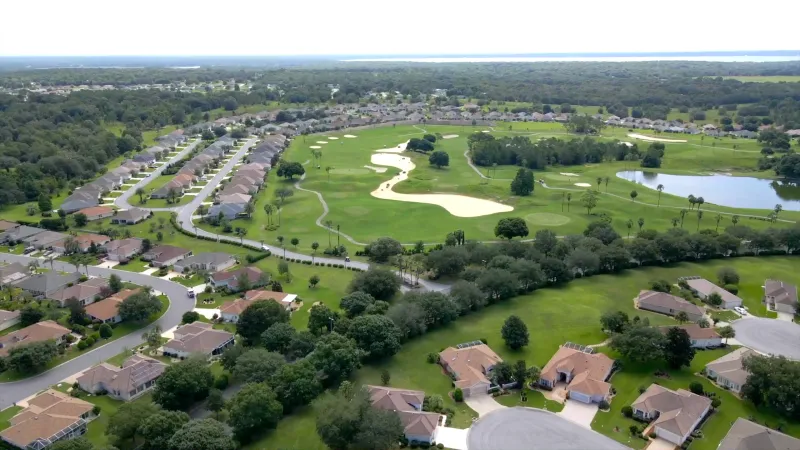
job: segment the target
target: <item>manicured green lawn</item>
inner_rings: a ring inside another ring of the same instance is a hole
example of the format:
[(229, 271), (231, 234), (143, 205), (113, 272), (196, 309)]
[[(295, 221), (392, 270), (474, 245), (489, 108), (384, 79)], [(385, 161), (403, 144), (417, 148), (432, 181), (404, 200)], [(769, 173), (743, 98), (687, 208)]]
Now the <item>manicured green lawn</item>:
[(546, 399), (540, 391), (532, 390), (525, 388), (527, 395), (527, 401), (523, 402), (521, 399), (521, 392), (518, 390), (514, 390), (510, 393), (506, 395), (502, 395), (495, 398), (497, 402), (505, 406), (512, 407), (518, 406), (545, 409), (549, 411), (557, 413), (563, 410), (563, 404), (558, 402)]
[(196, 302), (196, 307), (201, 308), (216, 309), (220, 307), (225, 302), (234, 300), (241, 297), (239, 294), (234, 294), (224, 295), (220, 293), (204, 293), (206, 292), (198, 294)]
[(728, 322), (741, 318), (739, 315), (731, 311), (713, 311), (709, 313), (713, 319), (717, 319), (721, 321)]
[(0, 431), (4, 430), (10, 426), (9, 420), (20, 411), (24, 408), (17, 406), (12, 406), (4, 410), (0, 411)]
[(196, 274), (192, 274), (188, 278), (182, 275), (177, 277), (172, 278), (170, 281), (173, 281), (187, 287), (192, 287), (200, 285), (206, 282), (204, 278), (199, 276)]
[(19, 330), (23, 328), (22, 324), (17, 323), (19, 324), (14, 325), (3, 330), (0, 330), (0, 336), (2, 336), (13, 332)]

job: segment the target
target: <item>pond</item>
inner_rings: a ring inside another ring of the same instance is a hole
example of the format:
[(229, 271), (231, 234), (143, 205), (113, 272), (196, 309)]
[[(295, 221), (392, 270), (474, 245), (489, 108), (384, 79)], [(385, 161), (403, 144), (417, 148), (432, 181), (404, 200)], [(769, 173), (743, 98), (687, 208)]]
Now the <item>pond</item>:
[(777, 180), (761, 179), (750, 177), (738, 177), (716, 174), (704, 176), (663, 174), (654, 172), (640, 171), (622, 171), (617, 173), (617, 177), (655, 189), (660, 184), (664, 186), (663, 192), (685, 198), (691, 195), (704, 198), (705, 202), (727, 207), (772, 210), (776, 204), (781, 204), (785, 210), (800, 211), (800, 183), (796, 180)]

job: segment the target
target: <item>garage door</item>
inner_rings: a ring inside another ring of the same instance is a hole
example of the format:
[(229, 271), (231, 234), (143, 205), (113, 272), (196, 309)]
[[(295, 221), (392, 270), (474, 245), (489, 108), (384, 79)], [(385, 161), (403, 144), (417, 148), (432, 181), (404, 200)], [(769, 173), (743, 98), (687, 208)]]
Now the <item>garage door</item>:
[(584, 403), (591, 403), (591, 397), (582, 393), (574, 391), (569, 391), (569, 397), (571, 400), (575, 400)]

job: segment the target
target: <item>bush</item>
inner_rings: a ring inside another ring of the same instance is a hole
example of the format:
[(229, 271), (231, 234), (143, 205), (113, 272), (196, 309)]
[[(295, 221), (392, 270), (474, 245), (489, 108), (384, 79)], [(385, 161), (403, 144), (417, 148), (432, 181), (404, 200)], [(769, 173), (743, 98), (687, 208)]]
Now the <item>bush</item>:
[(223, 390), (227, 388), (229, 384), (229, 379), (228, 375), (223, 373), (218, 377), (214, 380), (214, 387), (219, 390)]
[(627, 405), (625, 407), (624, 405), (621, 411), (623, 415), (627, 418), (629, 418), (633, 417), (633, 410), (631, 406)]
[(92, 412), (95, 416), (99, 415), (101, 411), (101, 407), (97, 405), (95, 405), (92, 410)]
[(96, 340), (93, 336), (89, 336), (85, 341), (87, 345), (89, 347), (95, 344)]
[(411, 449), (415, 449), (419, 447), (419, 443), (415, 440), (411, 440), (413, 441), (410, 441), (409, 446)]
[(721, 404), (721, 400), (717, 399), (719, 398), (714, 398), (711, 403), (712, 407), (714, 408), (718, 408)]
[(442, 443), (438, 443), (437, 445), (436, 443), (436, 447), (439, 449), (444, 449), (444, 445)]
[(735, 295), (738, 294), (739, 289), (737, 285), (731, 284), (726, 284), (722, 287), (726, 290), (731, 293)]
[(105, 323), (103, 323), (99, 328), (99, 333), (100, 337), (106, 339), (110, 338), (113, 334), (113, 331), (109, 324)]
[(704, 391), (703, 385), (699, 382), (698, 381), (694, 381), (689, 384), (689, 390), (693, 393), (699, 395), (703, 395)]
[(431, 364), (435, 364), (439, 362), (439, 356), (437, 353), (431, 352), (427, 354), (426, 361)]
[(634, 424), (629, 426), (629, 431), (631, 435), (635, 435), (639, 434), (639, 426)]
[(84, 340), (82, 340), (78, 342), (77, 347), (80, 351), (84, 350), (89, 347), (88, 346), (87, 342)]
[(640, 393), (644, 393), (646, 391), (646, 387), (642, 386), (638, 386), (640, 387), (638, 389)]
[(598, 408), (605, 411), (606, 409), (607, 411), (610, 407), (609, 403), (605, 400), (601, 400), (598, 404)]
[(429, 448), (430, 447), (430, 443), (423, 441), (421, 441), (419, 446), (420, 448), (425, 449)]
[(652, 439), (656, 439), (657, 437), (657, 433), (656, 435), (655, 431), (651, 431), (648, 435), (649, 438)]
[(463, 392), (461, 388), (456, 388), (453, 396), (455, 402), (463, 402)]

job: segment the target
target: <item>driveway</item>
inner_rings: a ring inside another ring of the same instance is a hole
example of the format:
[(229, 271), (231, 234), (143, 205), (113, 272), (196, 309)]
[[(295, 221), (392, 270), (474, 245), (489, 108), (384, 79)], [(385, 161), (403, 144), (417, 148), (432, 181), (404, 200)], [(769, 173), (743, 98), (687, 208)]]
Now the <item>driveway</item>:
[(598, 411), (598, 408), (596, 404), (586, 404), (573, 400), (567, 400), (562, 411), (557, 414), (586, 428), (591, 429), (591, 423)]
[(776, 311), (777, 315), (777, 319), (780, 320), (790, 322), (794, 322), (794, 315), (789, 313), (782, 312)]
[(629, 450), (627, 447), (607, 437), (548, 411), (530, 408), (513, 407), (497, 410), (479, 418), (469, 430), (467, 441), (469, 450), (619, 450)]
[(467, 450), (467, 440), (469, 429), (461, 429), (441, 426), (437, 428), (435, 439), (437, 443), (441, 443), (445, 448), (457, 450)]
[(483, 416), (495, 410), (506, 408), (506, 407), (496, 402), (492, 396), (487, 394), (475, 395), (464, 398), (464, 402), (480, 416)]
[(736, 340), (746, 346), (761, 353), (779, 355), (795, 360), (800, 360), (800, 347), (796, 346), (800, 339), (800, 325), (782, 320), (752, 317), (748, 317), (734, 321), (731, 325), (736, 333)]
[(676, 447), (676, 445), (672, 443), (661, 438), (656, 438), (650, 442), (650, 443), (646, 448), (646, 450), (674, 450)]

